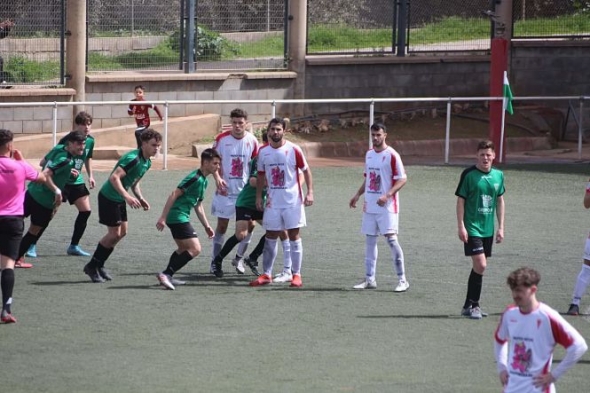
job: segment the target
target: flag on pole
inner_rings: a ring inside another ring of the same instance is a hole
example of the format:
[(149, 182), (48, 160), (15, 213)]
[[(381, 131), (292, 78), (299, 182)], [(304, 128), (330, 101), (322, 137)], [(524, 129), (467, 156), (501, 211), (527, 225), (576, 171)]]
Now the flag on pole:
[(513, 116), (514, 112), (512, 102), (513, 96), (507, 76), (507, 72), (505, 70), (504, 74), (503, 89), (503, 98), (504, 96), (503, 102), (504, 110)]

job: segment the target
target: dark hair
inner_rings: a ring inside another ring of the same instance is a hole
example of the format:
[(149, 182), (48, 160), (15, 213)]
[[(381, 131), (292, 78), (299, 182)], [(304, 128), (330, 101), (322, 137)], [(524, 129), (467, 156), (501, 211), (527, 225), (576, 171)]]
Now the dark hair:
[(529, 288), (533, 286), (537, 286), (541, 279), (540, 273), (534, 269), (527, 267), (522, 267), (512, 272), (511, 272), (507, 278), (507, 283), (510, 288), (514, 289), (519, 286), (523, 286)]
[(242, 118), (247, 119), (248, 117), (248, 115), (246, 111), (242, 109), (238, 108), (236, 108), (230, 112), (230, 118)]
[(283, 129), (286, 130), (286, 123), (284, 119), (280, 117), (275, 117), (270, 120), (267, 127), (267, 133), (273, 124), (278, 124), (282, 125)]
[(86, 134), (82, 131), (71, 131), (66, 137), (65, 143), (74, 142), (85, 142), (87, 138)]
[(262, 133), (262, 140), (264, 143), (268, 143), (268, 136), (267, 131), (266, 131)]
[(93, 120), (92, 116), (88, 113), (84, 111), (80, 111), (76, 116), (74, 122), (77, 125), (83, 125), (92, 124)]
[(210, 161), (214, 159), (215, 158), (219, 158), (221, 161), (221, 157), (217, 150), (216, 150), (212, 148), (208, 148), (204, 150), (203, 150), (201, 154), (201, 160), (204, 161)]
[(6, 129), (0, 129), (0, 146), (4, 146), (13, 141), (13, 134), (10, 130)]
[(139, 87), (140, 89), (145, 91), (145, 87), (144, 89), (143, 85), (137, 85), (134, 87), (134, 91), (138, 89)]
[(477, 151), (481, 150), (490, 149), (493, 151), (495, 151), (495, 147), (493, 142), (488, 140), (484, 140), (486, 141), (481, 141), (479, 142), (477, 147)]
[(156, 139), (157, 143), (158, 142), (162, 141), (162, 137), (160, 133), (151, 128), (148, 128), (142, 132), (140, 138), (142, 142), (148, 141), (152, 139)]
[(386, 134), (387, 130), (384, 124), (380, 123), (373, 123), (370, 128), (371, 131), (378, 131), (383, 130)]

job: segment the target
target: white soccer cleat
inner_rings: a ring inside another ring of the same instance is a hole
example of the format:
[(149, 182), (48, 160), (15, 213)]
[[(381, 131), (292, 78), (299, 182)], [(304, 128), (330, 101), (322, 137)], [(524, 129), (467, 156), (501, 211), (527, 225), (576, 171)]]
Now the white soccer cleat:
[(293, 278), (293, 276), (291, 272), (287, 271), (284, 271), (278, 274), (273, 278), (273, 282), (282, 283), (291, 282)]
[(399, 281), (398, 285), (395, 287), (394, 292), (404, 292), (408, 290), (409, 288), (409, 283), (406, 281)]
[(236, 272), (239, 274), (244, 274), (245, 272), (245, 270), (244, 261), (242, 257), (238, 257), (236, 256), (232, 261), (232, 267), (233, 265), (236, 269)]
[(173, 277), (169, 277), (170, 282), (175, 286), (179, 286), (186, 285), (186, 281), (179, 280)]
[(352, 287), (355, 289), (374, 289), (377, 287), (376, 280), (366, 280), (361, 283)]
[(170, 290), (174, 290), (175, 288), (171, 281), (170, 280), (171, 277), (165, 274), (161, 273), (157, 275), (157, 278), (161, 286), (162, 286), (165, 288)]

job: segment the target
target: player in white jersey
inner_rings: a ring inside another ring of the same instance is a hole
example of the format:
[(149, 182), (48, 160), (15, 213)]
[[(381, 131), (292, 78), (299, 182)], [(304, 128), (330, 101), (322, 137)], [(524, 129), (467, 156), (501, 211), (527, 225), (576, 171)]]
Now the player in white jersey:
[[(247, 113), (243, 110), (238, 108), (233, 110), (230, 114), (232, 125), (232, 130), (218, 134), (212, 147), (222, 156), (221, 168), (218, 174), (214, 174), (218, 188), (213, 198), (211, 214), (218, 218), (213, 241), (213, 258), (219, 254), (224, 243), (224, 236), (227, 230), (229, 221), (235, 214), (235, 204), (238, 196), (249, 178), (249, 161), (258, 155), (259, 144), (256, 137), (246, 130), (247, 122)], [(251, 238), (251, 232), (239, 245), (235, 264), (244, 254)], [(217, 277), (223, 277), (223, 272), (221, 262), (211, 262), (211, 272)]]
[[(541, 275), (534, 269), (524, 267), (511, 272), (507, 279), (507, 283), (511, 290), (514, 304), (508, 307), (503, 313), (495, 333), (495, 356), (497, 363), (497, 369), (504, 393), (555, 392), (554, 383), (580, 359), (588, 348), (584, 339), (559, 313), (547, 305), (538, 301), (536, 295)], [(554, 349), (557, 343), (566, 349), (565, 356), (554, 370), (551, 370)]]
[(366, 235), (365, 266), (365, 281), (353, 287), (357, 289), (371, 289), (376, 288), (376, 266), (378, 254), (377, 241), (379, 234), (384, 235), (390, 248), (392, 257), (393, 267), (398, 276), (399, 280), (394, 292), (405, 292), (410, 287), (405, 274), (404, 255), (397, 238), (399, 231), (399, 190), (406, 184), (407, 178), (402, 161), (398, 153), (386, 143), (386, 129), (383, 124), (375, 123), (370, 127), (373, 148), (367, 152), (365, 159), (365, 170), (363, 183), (349, 202), (350, 208), (355, 208), (360, 196), (364, 194), (363, 214), (361, 232)]
[[(258, 171), (257, 184), (256, 205), (259, 210), (264, 210), (263, 225), (266, 231), (265, 244), (263, 254), (263, 274), (249, 284), (253, 286), (265, 285), (272, 282), (272, 269), (277, 253), (277, 239), (283, 230), (287, 230), (290, 244), (292, 278), (291, 287), (302, 287), (301, 275), (302, 255), (302, 241), (300, 237), (300, 228), (306, 225), (304, 206), (311, 206), (313, 202), (313, 188), (311, 171), (301, 149), (296, 145), (284, 139), (285, 129), (285, 121), (281, 118), (275, 118), (270, 121), (267, 134), (269, 139), (269, 144), (262, 147), (259, 153), (257, 167)], [(304, 198), (299, 173), (300, 169), (306, 184), (306, 194)], [(262, 192), (266, 185), (267, 189), (266, 203), (263, 207)]]
[[(582, 267), (578, 275), (573, 292), (572, 299), (567, 314), (570, 315), (579, 315), (580, 312), (579, 307), (581, 299), (590, 283), (590, 233), (586, 240), (583, 258), (583, 262)], [(590, 209), (590, 179), (586, 186), (585, 194), (583, 200), (583, 204), (586, 209)]]

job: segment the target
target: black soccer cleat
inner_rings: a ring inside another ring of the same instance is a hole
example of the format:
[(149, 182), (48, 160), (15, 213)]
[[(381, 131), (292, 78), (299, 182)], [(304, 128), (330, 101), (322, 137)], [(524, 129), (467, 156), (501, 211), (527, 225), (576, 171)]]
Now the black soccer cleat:
[(86, 264), (83, 270), (86, 275), (90, 278), (93, 283), (104, 283), (105, 281), (100, 275), (97, 268), (94, 268), (89, 265), (91, 264)]

